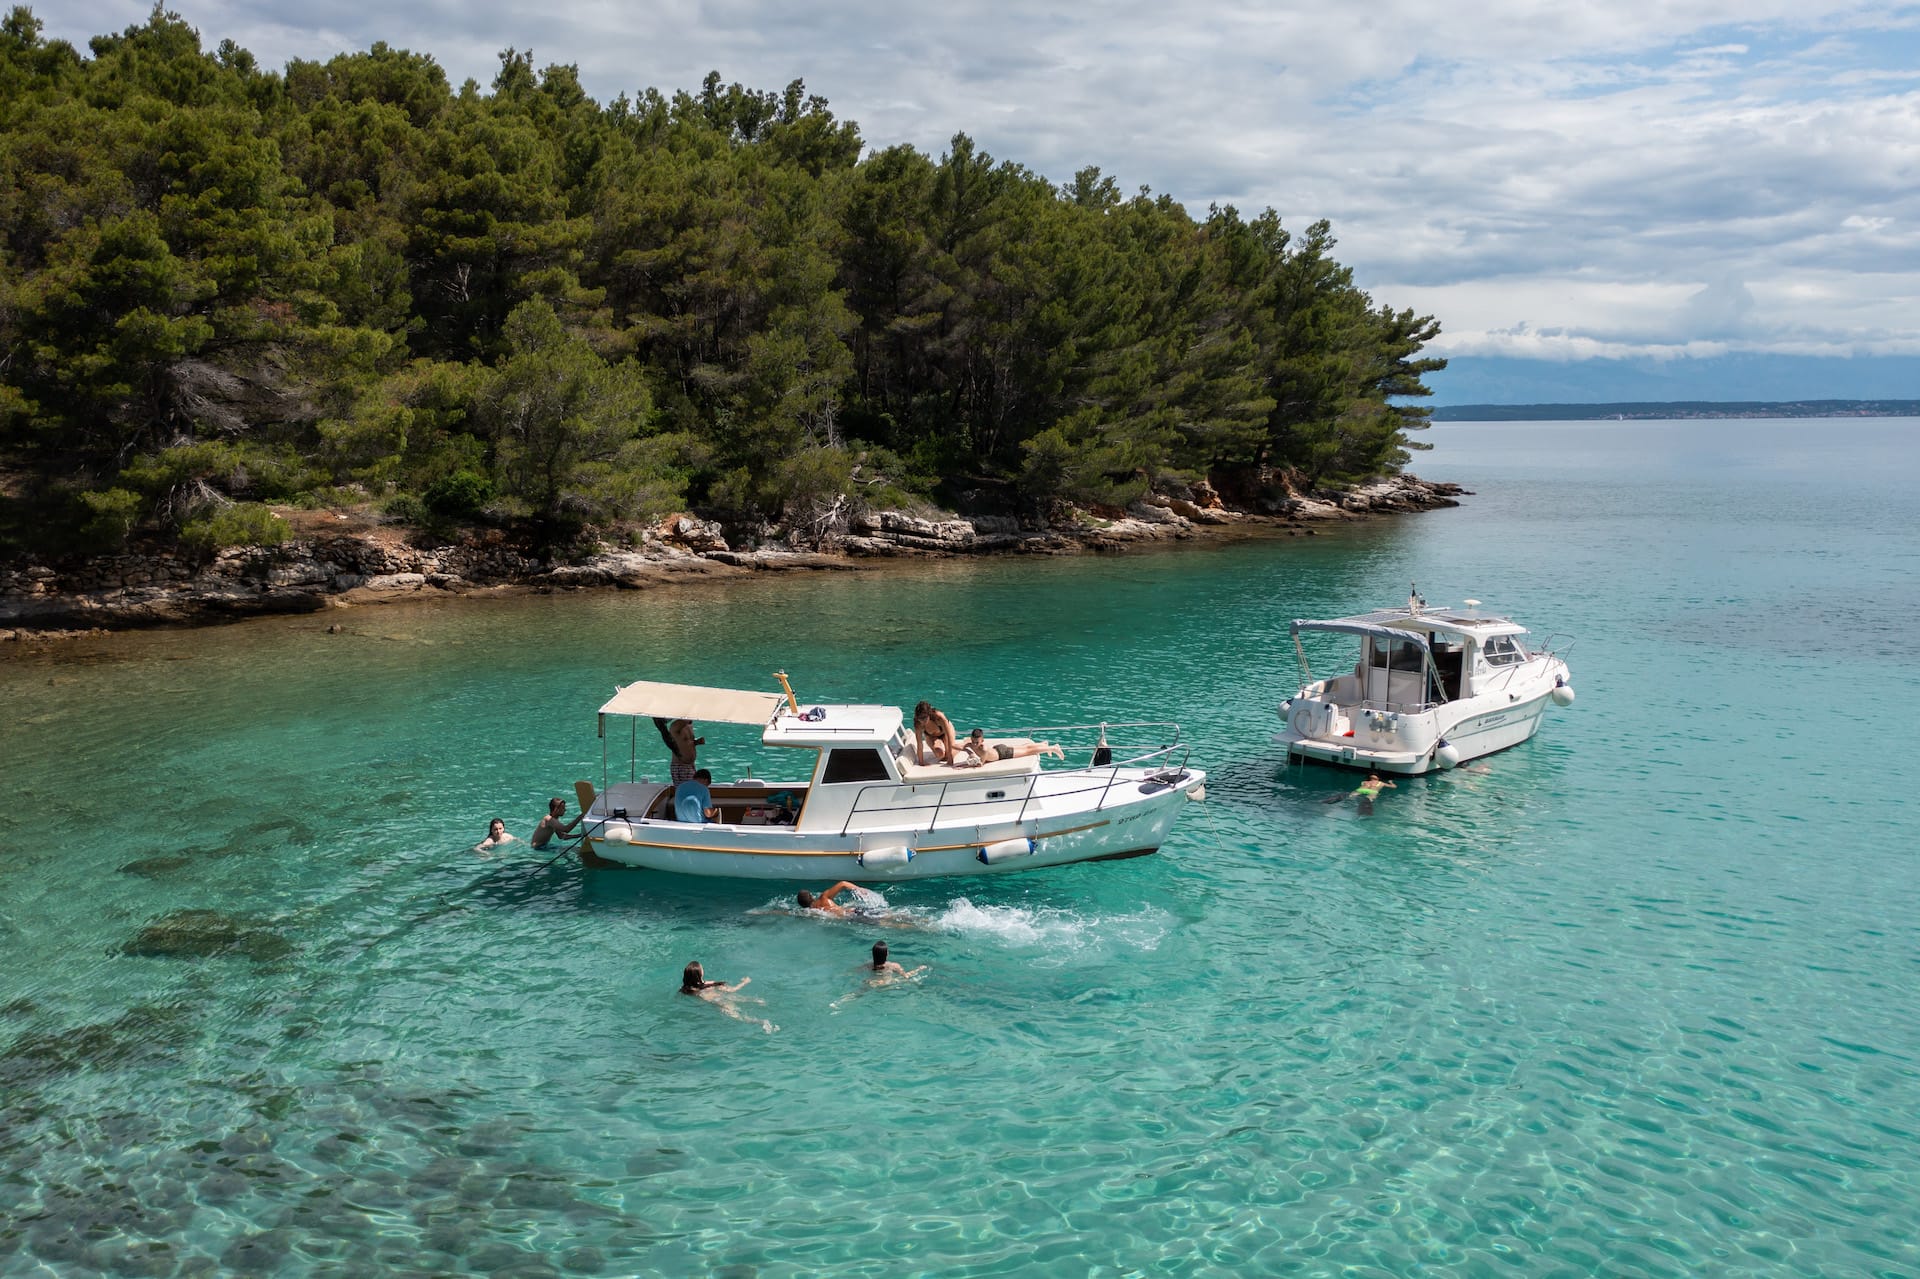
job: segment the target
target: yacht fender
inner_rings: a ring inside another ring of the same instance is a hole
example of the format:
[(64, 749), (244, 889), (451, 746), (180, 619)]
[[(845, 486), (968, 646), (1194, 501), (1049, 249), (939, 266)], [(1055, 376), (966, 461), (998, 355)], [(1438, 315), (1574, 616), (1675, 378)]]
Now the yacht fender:
[(984, 864), (992, 865), (1017, 857), (1033, 854), (1037, 846), (1036, 841), (1030, 838), (1017, 838), (999, 841), (983, 846), (977, 855), (977, 859)]

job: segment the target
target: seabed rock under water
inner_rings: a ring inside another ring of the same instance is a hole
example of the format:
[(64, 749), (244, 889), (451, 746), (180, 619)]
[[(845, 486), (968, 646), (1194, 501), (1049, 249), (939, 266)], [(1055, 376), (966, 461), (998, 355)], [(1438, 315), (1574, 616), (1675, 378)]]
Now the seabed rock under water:
[(159, 878), (190, 865), (193, 859), (178, 855), (161, 855), (128, 862), (117, 868), (119, 873), (145, 878)]
[(189, 909), (173, 912), (145, 926), (123, 948), (125, 955), (162, 958), (205, 958), (236, 953), (257, 962), (281, 958), (292, 951), (292, 944), (271, 931), (218, 911)]

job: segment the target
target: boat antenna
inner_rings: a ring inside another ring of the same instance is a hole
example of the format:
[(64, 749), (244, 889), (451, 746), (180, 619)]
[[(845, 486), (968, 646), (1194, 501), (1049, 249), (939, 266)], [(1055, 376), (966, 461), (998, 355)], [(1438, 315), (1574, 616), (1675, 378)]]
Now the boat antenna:
[(799, 714), (799, 709), (788, 679), (787, 673), (783, 671), (775, 671), (774, 675), (781, 685), (785, 694), (791, 713)]
[(1418, 614), (1425, 604), (1424, 600), (1417, 592), (1417, 583), (1410, 582), (1410, 590), (1408, 604), (1408, 614)]

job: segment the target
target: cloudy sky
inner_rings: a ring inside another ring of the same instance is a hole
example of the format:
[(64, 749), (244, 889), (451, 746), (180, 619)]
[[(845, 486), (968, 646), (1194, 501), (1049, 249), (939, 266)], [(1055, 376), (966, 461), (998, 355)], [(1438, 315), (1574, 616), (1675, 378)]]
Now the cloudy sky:
[[(454, 80), (490, 81), (502, 47), (532, 48), (536, 64), (573, 63), (600, 100), (644, 88), (695, 89), (709, 69), (754, 88), (777, 89), (799, 77), (877, 147), (905, 141), (937, 157), (958, 130), (992, 154), (1062, 181), (1091, 164), (1131, 190), (1144, 184), (1202, 214), (1211, 202), (1277, 210), (1289, 226), (1331, 219), (1345, 261), (1379, 301), (1436, 314), (1445, 329), (1433, 353), (1566, 363), (1627, 360), (1677, 365), (1766, 356), (1877, 358), (1920, 356), (1920, 6), (1826, 0), (1604, 0), (1588, 3), (1280, 0), (1022, 5), (980, 0), (847, 0), (831, 4), (765, 0), (576, 1), (547, 8), (494, 1), (181, 0), (176, 6), (210, 48), (230, 36), (270, 66), (385, 42), (433, 54)], [(145, 21), (142, 0), (67, 0), (33, 5), (51, 35), (75, 40)]]

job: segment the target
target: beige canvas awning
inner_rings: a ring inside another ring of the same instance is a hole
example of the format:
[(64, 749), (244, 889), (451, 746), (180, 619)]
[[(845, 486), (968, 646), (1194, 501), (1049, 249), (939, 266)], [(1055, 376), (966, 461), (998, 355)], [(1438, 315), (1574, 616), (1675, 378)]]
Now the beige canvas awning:
[(785, 700), (782, 694), (641, 681), (619, 688), (614, 696), (600, 708), (600, 714), (690, 719), (697, 721), (765, 726), (770, 722), (776, 710)]

